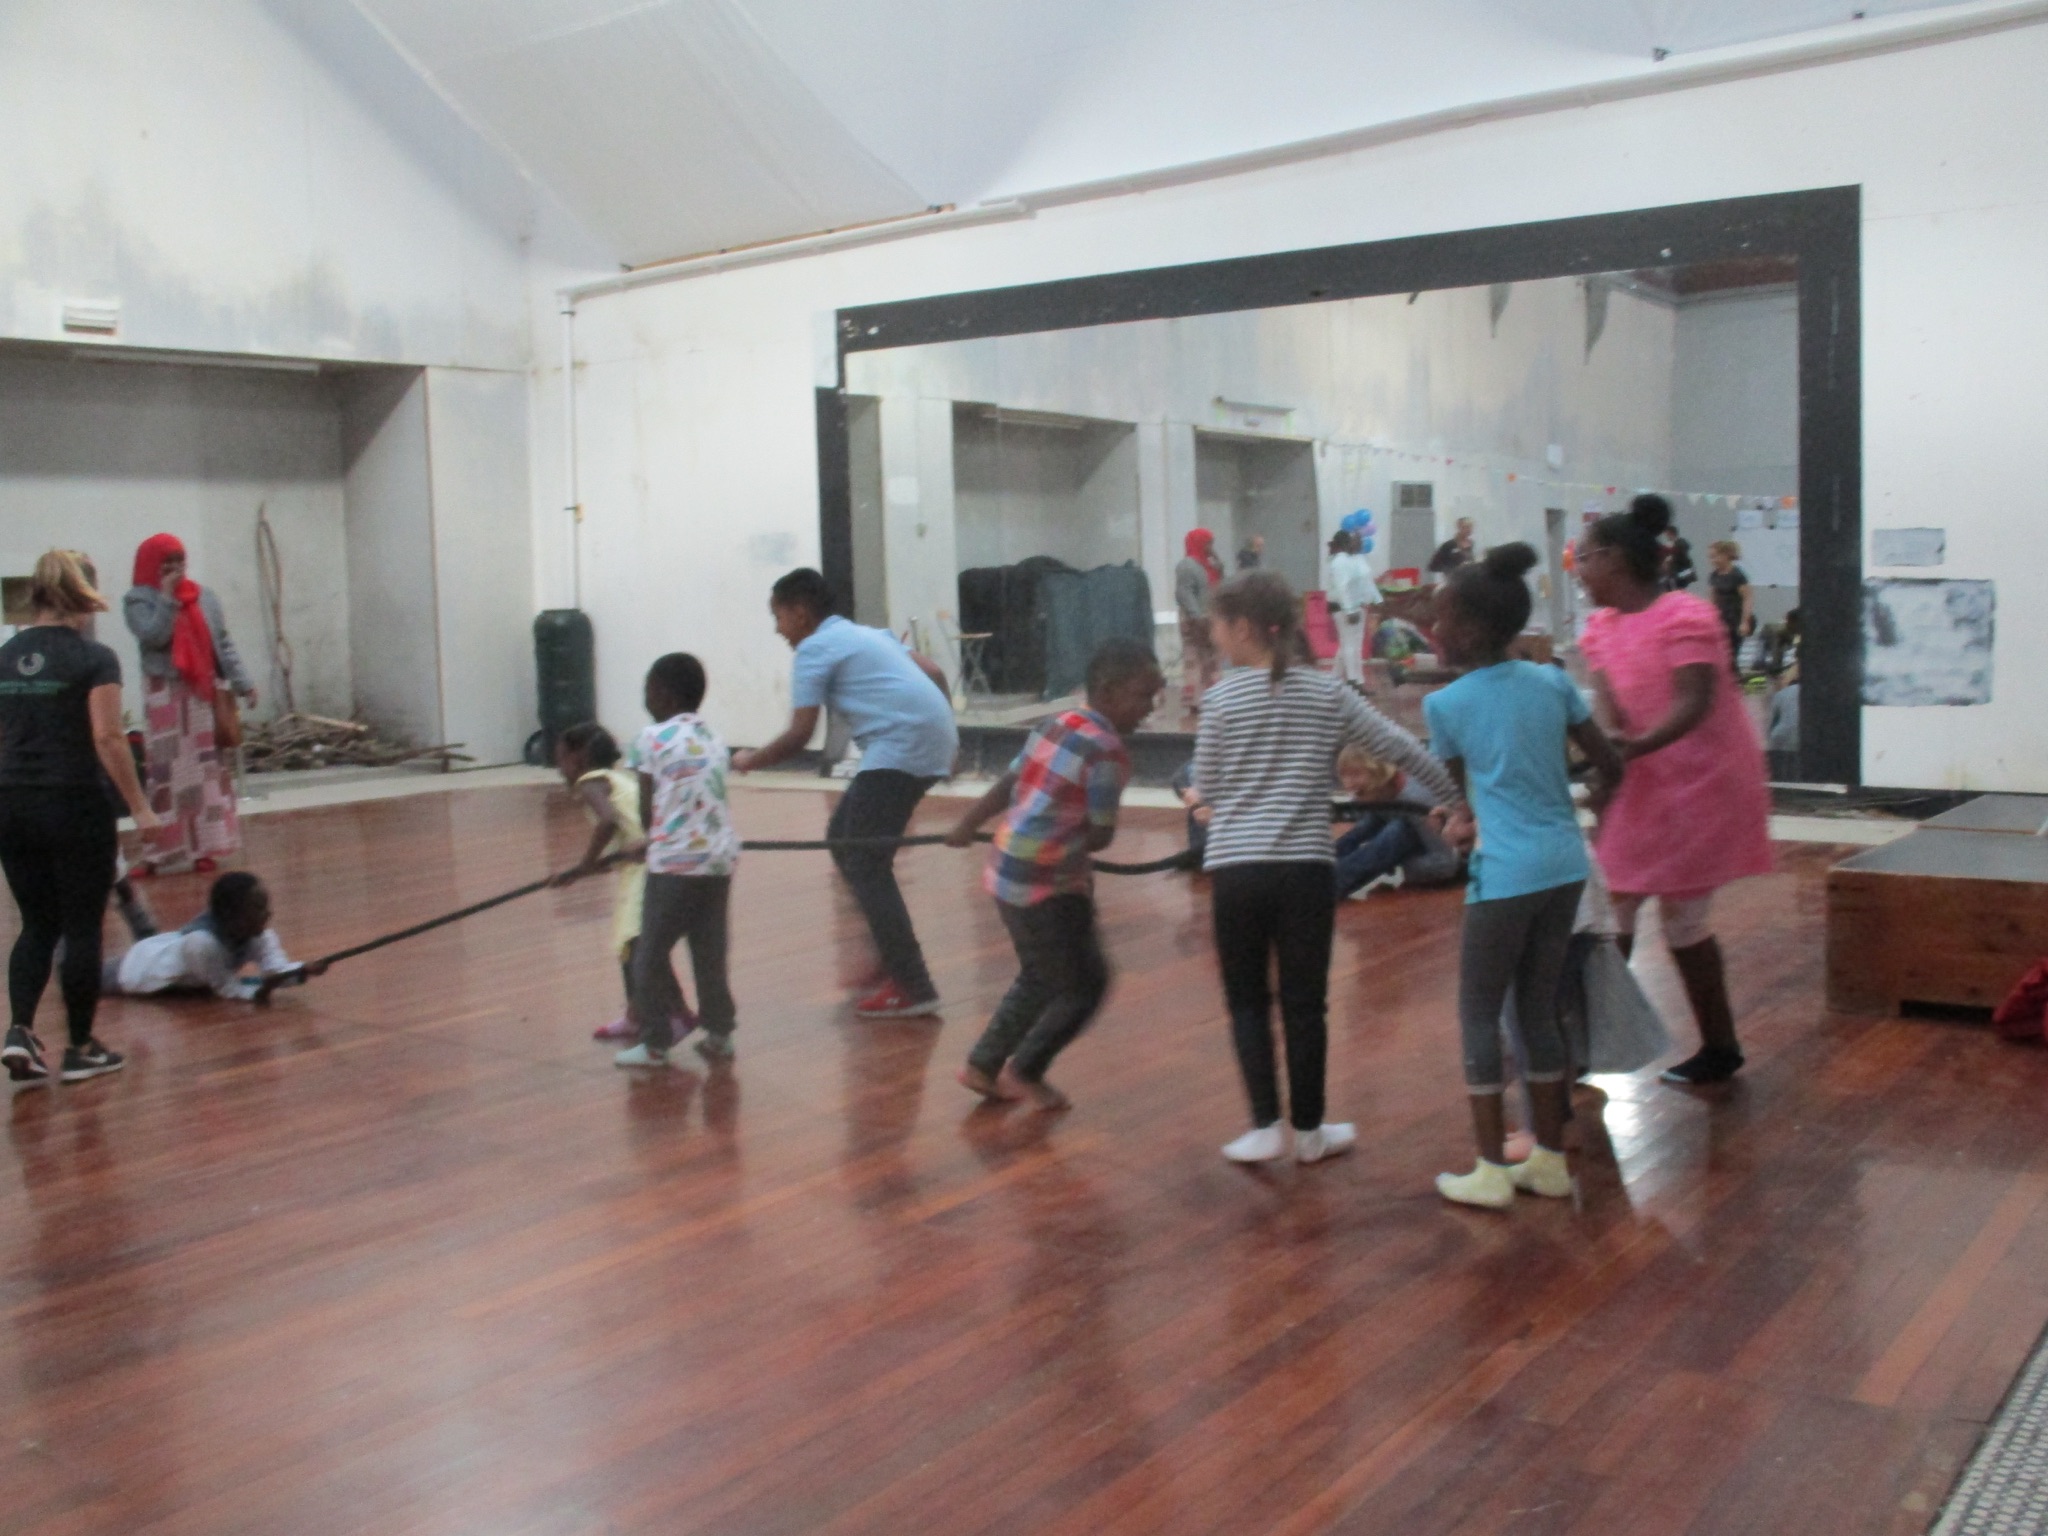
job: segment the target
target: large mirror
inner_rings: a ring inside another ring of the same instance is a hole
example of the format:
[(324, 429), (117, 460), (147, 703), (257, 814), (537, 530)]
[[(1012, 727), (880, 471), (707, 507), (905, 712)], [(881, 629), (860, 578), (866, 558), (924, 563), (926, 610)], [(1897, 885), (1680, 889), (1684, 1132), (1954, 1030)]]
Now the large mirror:
[[(1838, 455), (1855, 422), (1828, 422), (1813, 389), (1811, 292), (1796, 238), (1701, 254), (1659, 246), (1650, 264), (1231, 308), (1161, 302), (1198, 311), (1025, 329), (1014, 311), (975, 295), (888, 308), (873, 325), (842, 315), (842, 387), (830, 400), (844, 485), (827, 485), (827, 554), (837, 535), (855, 616), (903, 634), (947, 666), (966, 727), (1015, 728), (1075, 694), (1089, 650), (1108, 633), (1144, 634), (1154, 642), (1174, 683), (1148, 731), (1190, 732), (1201, 658), (1184, 653), (1180, 608), (1190, 547), (1213, 548), (1213, 574), (1263, 564), (1308, 594), (1309, 632), (1325, 665), (1339, 642), (1327, 615), (1332, 538), (1355, 533), (1377, 581), (1364, 688), (1385, 711), (1417, 727), (1424, 694), (1443, 680), (1431, 648), (1432, 587), (1447, 564), (1499, 543), (1524, 540), (1538, 551), (1529, 652), (1573, 667), (1587, 604), (1573, 577), (1573, 543), (1587, 522), (1649, 491), (1666, 496), (1676, 515), (1671, 582), (1724, 607), (1735, 659), (1779, 779), (1854, 779), (1856, 684), (1839, 663), (1854, 647), (1855, 610), (1839, 578), (1860, 537), (1837, 497), (1827, 508), (1825, 591), (1802, 594), (1802, 561), (1820, 543), (1801, 494), (1816, 480), (1807, 447)], [(1032, 307), (1049, 319), (1090, 310), (1072, 291)]]

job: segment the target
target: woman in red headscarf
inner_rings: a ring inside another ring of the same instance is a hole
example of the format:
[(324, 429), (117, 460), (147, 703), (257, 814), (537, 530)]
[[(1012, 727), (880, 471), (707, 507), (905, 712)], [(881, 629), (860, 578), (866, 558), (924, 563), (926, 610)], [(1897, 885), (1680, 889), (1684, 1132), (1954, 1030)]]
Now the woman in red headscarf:
[(146, 790), (162, 828), (148, 865), (159, 873), (208, 872), (239, 847), (239, 831), (228, 743), (217, 741), (217, 726), (235, 723), (234, 694), (254, 704), (257, 692), (229, 636), (219, 598), (187, 577), (185, 547), (170, 533), (145, 539), (135, 554), (134, 585), (124, 599), (124, 617), (139, 646), (146, 715)]
[(1217, 679), (1216, 653), (1210, 631), (1208, 608), (1210, 590), (1223, 577), (1223, 567), (1215, 552), (1215, 536), (1210, 530), (1195, 527), (1184, 536), (1185, 555), (1176, 568), (1175, 592), (1182, 643), (1183, 701), (1190, 710), (1199, 710), (1201, 697)]

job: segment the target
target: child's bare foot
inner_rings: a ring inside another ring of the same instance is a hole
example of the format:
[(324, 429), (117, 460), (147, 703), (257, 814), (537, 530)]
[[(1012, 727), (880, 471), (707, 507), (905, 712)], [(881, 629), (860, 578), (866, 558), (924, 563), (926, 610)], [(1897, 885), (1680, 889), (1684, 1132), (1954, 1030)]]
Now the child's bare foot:
[(1008, 1076), (1007, 1070), (1000, 1076), (993, 1076), (970, 1064), (960, 1069), (955, 1077), (963, 1086), (990, 1102), (1014, 1102), (1023, 1095), (1005, 1089), (1002, 1079)]
[(1034, 1109), (1050, 1112), (1071, 1108), (1071, 1102), (1063, 1092), (1042, 1080), (1034, 1081), (1021, 1078), (1009, 1065), (1005, 1065), (995, 1081), (995, 1087), (999, 1095), (1006, 1098), (1028, 1100)]
[(1504, 1142), (1504, 1159), (1509, 1164), (1516, 1164), (1526, 1161), (1537, 1146), (1534, 1135), (1527, 1131), (1517, 1130), (1508, 1134)]

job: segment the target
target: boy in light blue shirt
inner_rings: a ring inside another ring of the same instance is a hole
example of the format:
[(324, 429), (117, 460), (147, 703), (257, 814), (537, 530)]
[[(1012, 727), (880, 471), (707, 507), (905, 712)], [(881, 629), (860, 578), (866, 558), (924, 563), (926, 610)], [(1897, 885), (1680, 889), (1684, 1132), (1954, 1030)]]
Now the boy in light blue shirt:
[[(769, 600), (777, 631), (794, 650), (791, 724), (774, 742), (733, 755), (734, 771), (749, 772), (785, 760), (808, 745), (822, 708), (848, 723), (862, 755), (859, 768), (828, 823), (828, 839), (887, 839), (901, 837), (927, 790), (952, 772), (959, 740), (944, 675), (886, 631), (852, 623), (833, 612), (833, 594), (821, 573), (801, 568), (776, 581)], [(874, 992), (856, 1001), (856, 1014), (876, 1019), (936, 1014), (939, 1000), (893, 871), (894, 848), (835, 850), (833, 857), (863, 912), (886, 974)]]

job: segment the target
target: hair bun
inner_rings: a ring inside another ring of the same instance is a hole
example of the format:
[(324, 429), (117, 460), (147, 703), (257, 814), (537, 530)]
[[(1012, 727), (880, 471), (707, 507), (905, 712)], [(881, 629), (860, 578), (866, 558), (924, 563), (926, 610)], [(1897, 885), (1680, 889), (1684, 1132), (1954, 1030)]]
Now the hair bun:
[(1539, 563), (1536, 551), (1527, 542), (1512, 542), (1489, 549), (1481, 561), (1482, 567), (1490, 577), (1518, 580)]
[(1653, 493), (1643, 493), (1632, 498), (1628, 517), (1655, 538), (1673, 525), (1673, 513), (1669, 501), (1661, 495)]

